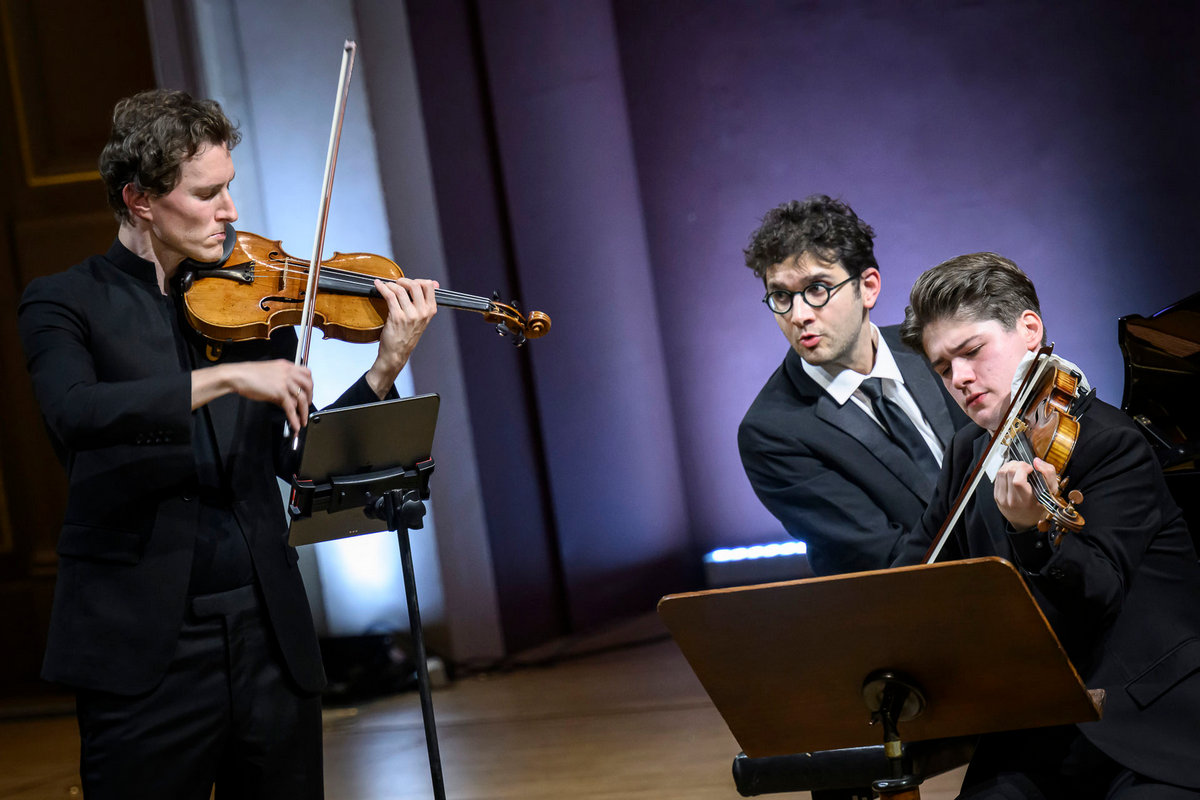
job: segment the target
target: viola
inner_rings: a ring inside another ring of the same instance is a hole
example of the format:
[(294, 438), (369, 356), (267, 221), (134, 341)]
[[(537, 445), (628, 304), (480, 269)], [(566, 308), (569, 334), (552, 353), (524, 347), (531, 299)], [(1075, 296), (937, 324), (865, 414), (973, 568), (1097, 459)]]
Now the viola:
[(1067, 533), (1078, 533), (1084, 526), (1084, 518), (1075, 507), (1084, 497), (1075, 489), (1064, 495), (1068, 482), (1063, 476), (1078, 438), (1079, 422), (1070, 409), (1080, 392), (1080, 376), (1063, 367), (1063, 361), (1052, 355), (1053, 345), (1048, 345), (1039, 351), (1005, 413), (1003, 422), (996, 430), (924, 557), (924, 563), (931, 563), (936, 559), (984, 474), (984, 467), (1000, 449), (1005, 450), (1010, 460), (1020, 460), (1031, 464), (1036, 456), (1051, 465), (1059, 477), (1057, 490), (1052, 492), (1041, 473), (1034, 469), (1029, 479), (1034, 488), (1035, 497), (1048, 514), (1037, 527), (1045, 533), (1053, 533), (1056, 543)]
[[(190, 324), (208, 339), (219, 342), (266, 338), (277, 328), (300, 324), (307, 291), (310, 262), (286, 254), (280, 242), (252, 233), (239, 231), (222, 261), (212, 264), (189, 264), (181, 274), (184, 313)], [(368, 253), (337, 253), (320, 263), (312, 322), (327, 337), (357, 343), (377, 341), (387, 316), (387, 305), (373, 285), (374, 280), (393, 281), (405, 275), (399, 266), (388, 258)], [(439, 306), (480, 313), (485, 321), (495, 323), (500, 334), (512, 336), (516, 345), (547, 334), (551, 324), (549, 316), (537, 310), (524, 315), (513, 305), (487, 298), (438, 288), (434, 295)]]

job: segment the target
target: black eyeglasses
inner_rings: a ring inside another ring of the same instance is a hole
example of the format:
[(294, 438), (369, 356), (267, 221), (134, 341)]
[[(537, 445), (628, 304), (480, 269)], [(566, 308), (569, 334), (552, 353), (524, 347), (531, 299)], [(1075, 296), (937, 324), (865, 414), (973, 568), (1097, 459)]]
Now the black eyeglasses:
[(822, 283), (813, 283), (801, 291), (791, 292), (784, 290), (777, 290), (766, 293), (762, 300), (774, 313), (781, 315), (788, 314), (792, 309), (795, 297), (800, 296), (807, 305), (813, 308), (821, 308), (829, 302), (834, 292), (847, 283), (857, 278), (850, 277), (832, 286), (827, 286)]

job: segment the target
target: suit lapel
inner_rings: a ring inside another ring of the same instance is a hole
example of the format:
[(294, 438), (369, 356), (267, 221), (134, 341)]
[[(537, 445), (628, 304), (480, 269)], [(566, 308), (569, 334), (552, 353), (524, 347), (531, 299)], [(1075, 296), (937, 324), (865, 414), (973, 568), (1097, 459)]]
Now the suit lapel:
[(915, 465), (910, 457), (885, 434), (881, 427), (853, 402), (849, 401), (840, 406), (826, 394), (818, 399), (816, 410), (817, 417), (839, 429), (858, 441), (903, 484), (921, 498), (931, 497), (935, 484)]
[(934, 484), (913, 462), (906, 453), (887, 436), (880, 426), (851, 400), (840, 406), (804, 372), (800, 357), (790, 350), (785, 362), (785, 368), (797, 391), (814, 401), (814, 413), (817, 418), (831, 425), (862, 444), (881, 464), (918, 497), (926, 499), (933, 494)]
[(931, 375), (922, 357), (893, 346), (892, 355), (905, 381), (905, 385), (930, 424), (944, 449), (953, 437), (954, 426), (941, 389), (936, 378)]

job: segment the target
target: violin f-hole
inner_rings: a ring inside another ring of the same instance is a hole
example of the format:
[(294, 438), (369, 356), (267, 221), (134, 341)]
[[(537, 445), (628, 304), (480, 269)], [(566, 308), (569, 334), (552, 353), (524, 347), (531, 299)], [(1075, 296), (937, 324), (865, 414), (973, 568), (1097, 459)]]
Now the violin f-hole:
[(268, 304), (272, 302), (277, 302), (287, 304), (298, 304), (303, 303), (303, 297), (294, 298), (285, 296), (269, 296), (262, 299), (259, 304), (260, 309), (267, 313), (272, 310)]

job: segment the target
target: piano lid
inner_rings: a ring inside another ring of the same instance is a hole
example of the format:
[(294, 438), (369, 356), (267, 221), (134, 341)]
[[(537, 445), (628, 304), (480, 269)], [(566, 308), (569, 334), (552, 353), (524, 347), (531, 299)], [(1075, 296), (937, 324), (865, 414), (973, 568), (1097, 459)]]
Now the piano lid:
[(1148, 439), (1164, 469), (1195, 469), (1200, 447), (1200, 417), (1197, 400), (1200, 395), (1200, 293), (1196, 293), (1148, 317), (1129, 315), (1118, 320), (1118, 337), (1125, 364), (1125, 382), (1121, 408), (1134, 419)]

